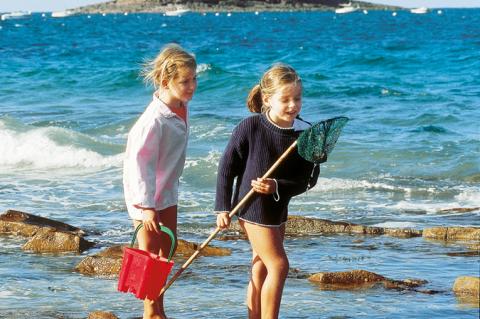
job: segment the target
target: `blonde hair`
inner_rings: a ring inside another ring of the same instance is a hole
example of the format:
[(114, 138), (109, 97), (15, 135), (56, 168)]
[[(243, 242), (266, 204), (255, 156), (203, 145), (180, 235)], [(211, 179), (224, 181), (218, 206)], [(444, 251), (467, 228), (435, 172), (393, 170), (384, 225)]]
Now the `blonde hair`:
[(259, 84), (256, 84), (251, 90), (247, 98), (247, 106), (250, 111), (254, 113), (260, 113), (265, 112), (269, 108), (263, 105), (263, 97), (271, 97), (281, 87), (287, 84), (301, 84), (301, 79), (295, 70), (291, 66), (281, 63), (279, 63), (274, 65), (264, 73)]
[(180, 46), (176, 44), (167, 44), (153, 60), (146, 62), (141, 73), (145, 82), (152, 83), (155, 88), (159, 88), (164, 81), (170, 82), (177, 74), (179, 69), (184, 68), (189, 68), (196, 71), (196, 61), (194, 56), (186, 51)]

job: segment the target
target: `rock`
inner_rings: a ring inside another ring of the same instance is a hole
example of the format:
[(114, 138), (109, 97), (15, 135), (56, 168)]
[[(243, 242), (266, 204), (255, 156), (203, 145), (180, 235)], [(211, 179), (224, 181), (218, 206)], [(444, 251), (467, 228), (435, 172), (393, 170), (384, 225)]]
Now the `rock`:
[(423, 232), (422, 230), (419, 230), (407, 228), (401, 228), (397, 229), (389, 228), (385, 228), (385, 235), (388, 235), (394, 237), (404, 238), (421, 237)]
[[(199, 248), (199, 244), (186, 241), (179, 239), (178, 242), (178, 246), (175, 254), (181, 256), (189, 257)], [(231, 255), (231, 250), (226, 248), (222, 248), (213, 246), (206, 246), (201, 251), (200, 255), (205, 256), (227, 256)]]
[(114, 314), (110, 312), (98, 311), (94, 311), (89, 314), (87, 319), (118, 319), (118, 317)]
[(480, 207), (473, 207), (467, 208), (461, 207), (463, 208), (453, 208), (443, 209), (439, 211), (442, 212), (469, 212), (473, 211), (480, 210)]
[(456, 279), (453, 286), (453, 290), (455, 294), (472, 296), (480, 299), (480, 277), (466, 276), (461, 276)]
[(43, 228), (38, 231), (35, 234), (27, 243), (23, 245), (22, 249), (37, 252), (48, 252), (52, 253), (67, 252), (75, 252), (80, 253), (92, 247), (94, 243), (87, 241), (82, 237), (74, 233), (56, 231), (50, 228)]
[(447, 253), (448, 256), (459, 257), (476, 257), (480, 256), (480, 252), (478, 251), (466, 251), (464, 252), (453, 252)]
[(129, 247), (126, 245), (116, 245), (107, 248), (96, 254), (87, 257), (80, 261), (80, 263), (75, 267), (75, 271), (79, 272), (86, 275), (111, 276), (118, 276), (121, 268), (122, 263), (123, 251), (124, 247)]
[(22, 212), (13, 210), (8, 210), (0, 216), (0, 233), (19, 235), (27, 237), (32, 237), (38, 230), (45, 228), (52, 229), (59, 231), (68, 232), (83, 236), (85, 233), (80, 229), (71, 225), (64, 223)]
[(435, 227), (429, 228), (424, 229), (423, 233), (423, 237), (447, 241), (460, 240), (465, 240), (480, 241), (480, 227)]
[[(116, 245), (105, 249), (97, 254), (85, 257), (75, 268), (74, 270), (86, 275), (111, 276), (118, 276), (121, 268), (124, 248), (130, 246), (124, 245)], [(175, 255), (178, 256), (189, 257), (194, 253), (198, 246), (198, 244), (193, 243), (183, 240), (178, 240), (178, 247)], [(201, 255), (204, 256), (223, 256), (230, 255), (231, 253), (230, 249), (208, 246), (202, 250)]]
[(93, 275), (113, 277), (118, 275), (120, 271), (122, 263), (122, 258), (107, 257), (95, 255), (91, 256), (88, 256), (81, 261), (75, 268), (75, 272), (76, 271), (86, 275)]
[(409, 290), (419, 291), (413, 288), (416, 288), (428, 282), (424, 280), (412, 279), (407, 279), (403, 281), (393, 280), (369, 271), (363, 270), (351, 270), (353, 271), (333, 272), (321, 272), (312, 275), (307, 279), (321, 288), (327, 290), (346, 290), (370, 288), (375, 286), (378, 284), (382, 284), (386, 289)]
[(7, 234), (13, 234), (32, 238), (22, 247), (22, 249), (37, 252), (81, 252), (93, 246), (95, 244), (82, 238), (85, 232), (78, 228), (64, 223), (22, 212), (13, 210), (8, 210), (0, 216), (0, 233)]
[[(343, 222), (337, 222), (321, 219), (290, 215), (286, 225), (286, 235), (289, 236), (315, 235), (322, 234), (343, 233), (350, 234), (384, 235), (386, 235), (403, 238), (416, 237), (422, 236), (422, 231), (413, 229), (397, 229), (367, 226)], [(230, 227), (230, 231), (237, 232), (242, 232), (241, 228), (236, 220)]]
[(297, 268), (289, 268), (288, 278), (303, 279), (308, 279), (310, 276), (310, 274)]
[(362, 286), (373, 284), (387, 280), (386, 278), (380, 275), (370, 272), (363, 270), (351, 270), (353, 271), (333, 272), (322, 272), (311, 275), (308, 280), (317, 284), (323, 287), (333, 289), (343, 289), (351, 287), (364, 287)]

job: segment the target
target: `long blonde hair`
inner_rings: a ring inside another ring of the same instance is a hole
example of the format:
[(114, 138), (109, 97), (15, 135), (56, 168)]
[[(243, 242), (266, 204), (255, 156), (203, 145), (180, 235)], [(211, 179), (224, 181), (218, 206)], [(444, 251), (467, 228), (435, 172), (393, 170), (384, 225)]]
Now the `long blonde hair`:
[(152, 83), (155, 88), (159, 88), (164, 81), (169, 82), (177, 75), (179, 69), (186, 67), (196, 71), (196, 61), (194, 56), (186, 51), (179, 45), (171, 43), (164, 46), (158, 55), (152, 60), (146, 62), (142, 71), (141, 72), (145, 82)]
[(289, 65), (281, 63), (277, 63), (265, 72), (260, 81), (260, 83), (255, 85), (251, 90), (247, 98), (247, 106), (250, 111), (254, 113), (261, 113), (266, 111), (268, 109), (263, 104), (263, 97), (269, 97), (275, 94), (276, 91), (281, 87), (287, 84), (301, 84), (301, 79), (295, 70)]

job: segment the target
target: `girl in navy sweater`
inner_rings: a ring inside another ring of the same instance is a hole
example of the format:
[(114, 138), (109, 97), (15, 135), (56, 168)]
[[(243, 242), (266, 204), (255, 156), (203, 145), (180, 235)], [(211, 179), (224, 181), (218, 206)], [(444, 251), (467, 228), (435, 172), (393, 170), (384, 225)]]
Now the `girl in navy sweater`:
[(263, 175), (282, 154), (298, 137), (301, 131), (311, 126), (298, 118), (302, 104), (302, 82), (295, 70), (288, 65), (278, 64), (270, 68), (263, 76), (259, 84), (255, 85), (250, 92), (247, 101), (248, 109), (257, 114), (243, 120), (234, 130), (219, 164), (216, 195), (217, 227), (228, 228), (230, 221), (228, 213), (253, 187), (255, 194), (238, 212), (239, 223), (247, 235), (253, 251), (251, 274), (247, 295), (249, 318), (269, 319), (278, 318), (283, 288), (288, 274), (289, 266), (283, 243), (290, 199), (314, 186), (319, 174), (319, 167), (301, 158), (297, 152), (292, 152), (272, 174), (271, 178), (261, 179)]

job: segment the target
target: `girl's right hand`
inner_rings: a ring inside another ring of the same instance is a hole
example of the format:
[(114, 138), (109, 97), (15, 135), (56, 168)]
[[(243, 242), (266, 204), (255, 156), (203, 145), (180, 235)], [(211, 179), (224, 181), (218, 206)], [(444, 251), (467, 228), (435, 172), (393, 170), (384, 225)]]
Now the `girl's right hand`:
[(228, 212), (222, 212), (217, 214), (217, 227), (219, 227), (221, 229), (226, 229), (229, 227), (231, 219)]
[(161, 233), (159, 226), (163, 224), (159, 221), (159, 217), (157, 213), (154, 209), (143, 209), (143, 216), (144, 214), (143, 225), (145, 229), (146, 230), (151, 232), (153, 231), (159, 234)]

